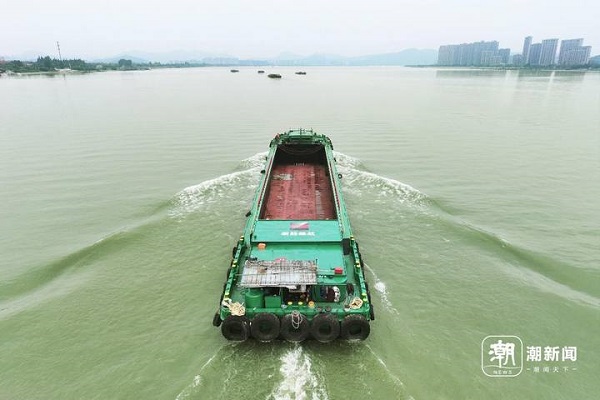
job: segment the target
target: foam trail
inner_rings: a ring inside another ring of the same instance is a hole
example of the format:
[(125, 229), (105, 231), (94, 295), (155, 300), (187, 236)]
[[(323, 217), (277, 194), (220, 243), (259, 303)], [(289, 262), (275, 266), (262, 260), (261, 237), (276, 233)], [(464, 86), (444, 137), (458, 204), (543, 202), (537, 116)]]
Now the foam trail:
[[(241, 161), (239, 166), (242, 170), (202, 182), (184, 189), (175, 196), (176, 207), (169, 212), (172, 217), (181, 217), (198, 210), (205, 206), (227, 199), (235, 198), (231, 193), (238, 190), (240, 194), (254, 193), (257, 181), (257, 174), (264, 165), (267, 152), (261, 152)], [(377, 175), (360, 169), (361, 163), (358, 159), (336, 152), (335, 156), (338, 161), (338, 168), (347, 180), (344, 190), (360, 194), (364, 193), (365, 186), (371, 196), (374, 192), (378, 197), (394, 197), (402, 203), (406, 202), (418, 204), (428, 197), (411, 186), (395, 180)]]
[(511, 268), (502, 268), (506, 273), (524, 284), (535, 287), (539, 290), (586, 306), (590, 306), (597, 309), (600, 308), (600, 299), (587, 293), (579, 291), (552, 279), (540, 273), (524, 267), (515, 266), (511, 264)]
[(362, 162), (357, 158), (339, 152), (335, 151), (333, 153), (337, 163), (338, 168), (340, 167), (344, 168), (353, 169), (357, 169), (362, 166)]
[(217, 352), (201, 367), (197, 375), (195, 375), (193, 380), (191, 384), (187, 386), (184, 390), (177, 395), (176, 400), (182, 400), (187, 398), (195, 392), (196, 388), (200, 386), (202, 382), (201, 372), (214, 360), (218, 352)]
[(413, 187), (409, 185), (393, 179), (380, 176), (371, 172), (355, 169), (348, 169), (340, 168), (340, 171), (344, 172), (344, 177), (346, 180), (345, 190), (347, 188), (350, 192), (366, 185), (369, 189), (369, 195), (384, 198), (392, 198), (402, 203), (408, 202), (409, 204), (420, 205), (427, 199), (426, 195)]
[(52, 281), (42, 284), (38, 289), (21, 296), (5, 301), (0, 302), (0, 322), (22, 312), (47, 303), (51, 300), (65, 296), (79, 289), (91, 279), (92, 271), (85, 271), (77, 274), (57, 277), (52, 279)]
[[(359, 196), (364, 195), (366, 190), (371, 201), (391, 199), (414, 206), (427, 205), (429, 211), (438, 211), (437, 216), (452, 225), (476, 236), (478, 240), (489, 243), (488, 248), (495, 250), (500, 250), (503, 255), (509, 253), (517, 259), (517, 264), (505, 269), (506, 273), (526, 284), (545, 292), (551, 293), (587, 306), (600, 307), (600, 299), (593, 295), (590, 290), (580, 290), (565, 282), (563, 265), (549, 270), (547, 265), (554, 260), (530, 260), (535, 254), (517, 247), (498, 235), (474, 226), (454, 216), (439, 204), (429, 198), (423, 193), (407, 184), (362, 170), (361, 162), (355, 158), (336, 152), (335, 156), (338, 161), (338, 170), (344, 174), (345, 185), (344, 190)], [(383, 302), (393, 313), (398, 313), (387, 297), (387, 290), (385, 284), (377, 278), (373, 271), (369, 268), (376, 280), (374, 287), (381, 296)], [(448, 238), (442, 238), (446, 243), (451, 242)], [(543, 270), (535, 265), (545, 265)]]
[(268, 152), (264, 151), (266, 152), (261, 152), (254, 155), (241, 161), (239, 167), (241, 169), (251, 169), (255, 168), (262, 167), (265, 165), (265, 161), (268, 154)]
[(404, 385), (402, 381), (395, 375), (391, 372), (387, 366), (387, 364), (377, 355), (371, 347), (371, 346), (367, 344), (365, 345), (380, 364), (387, 373), (397, 387), (404, 393), (408, 396), (408, 400), (416, 400), (412, 396), (406, 393), (406, 390)]
[(264, 165), (267, 152), (261, 152), (241, 161), (239, 166), (242, 170), (237, 171), (187, 187), (175, 195), (174, 202), (177, 206), (168, 213), (172, 217), (183, 217), (188, 214), (197, 211), (205, 206), (226, 200), (230, 200), (238, 198), (246, 204), (250, 201), (248, 194), (253, 194), (257, 184), (259, 171)]
[(395, 314), (399, 314), (398, 310), (393, 306), (391, 302), (387, 296), (387, 289), (385, 283), (379, 279), (375, 273), (372, 268), (365, 264), (365, 268), (372, 274), (375, 279), (374, 287), (380, 295), (381, 299), (387, 310)]
[(232, 190), (246, 189), (245, 190), (256, 188), (256, 180), (250, 178), (255, 176), (258, 171), (255, 169), (240, 171), (218, 177), (184, 189), (176, 195), (176, 202), (179, 206), (170, 212), (171, 216), (181, 216), (198, 210), (205, 205), (213, 204), (231, 195)]
[[(392, 197), (403, 203), (407, 201), (412, 203), (419, 204), (428, 198), (426, 195), (413, 187), (409, 185), (393, 179), (384, 177), (378, 175), (364, 170), (362, 166), (362, 162), (358, 159), (338, 152), (334, 152), (339, 172), (343, 174), (345, 183), (343, 186), (345, 190), (361, 193), (360, 188), (366, 186), (369, 188), (369, 195), (375, 195), (379, 197)], [(370, 190), (374, 187), (376, 191)]]
[(323, 384), (319, 382), (318, 377), (312, 371), (312, 365), (309, 356), (304, 353), (301, 346), (297, 346), (292, 350), (287, 351), (280, 359), (282, 363), (280, 369), (283, 379), (267, 398), (267, 400), (328, 400), (328, 396)]
[(544, 254), (539, 254), (533, 251), (518, 246), (496, 234), (471, 224), (459, 218), (447, 214), (443, 217), (450, 225), (454, 229), (473, 238), (478, 243), (480, 249), (489, 251), (509, 264), (501, 268), (504, 273), (517, 280), (523, 284), (565, 299), (596, 308), (600, 308), (600, 299), (592, 293), (593, 284), (583, 284), (570, 279), (569, 271), (574, 270), (571, 265), (556, 260)]

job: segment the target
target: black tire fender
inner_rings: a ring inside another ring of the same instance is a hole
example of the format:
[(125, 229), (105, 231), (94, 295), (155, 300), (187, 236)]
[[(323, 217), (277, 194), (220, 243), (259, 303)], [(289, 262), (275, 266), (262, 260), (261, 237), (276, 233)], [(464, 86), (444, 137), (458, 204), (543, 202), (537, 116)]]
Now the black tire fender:
[(250, 331), (253, 337), (257, 340), (263, 342), (267, 342), (271, 341), (275, 339), (279, 336), (280, 332), (280, 321), (278, 317), (274, 314), (270, 313), (259, 313), (251, 320), (250, 327)]
[(334, 340), (339, 336), (340, 330), (340, 325), (338, 320), (336, 316), (330, 313), (324, 313), (318, 315), (313, 318), (311, 325), (311, 334), (314, 339), (322, 343), (326, 343), (330, 342)]
[(367, 298), (369, 303), (370, 309), (370, 318), (371, 320), (375, 320), (375, 314), (371, 296), (371, 294), (368, 283), (365, 280), (365, 285), (367, 293)]
[(222, 321), (220, 317), (220, 316), (219, 312), (216, 312), (213, 318), (212, 324), (214, 325), (212, 326), (219, 327), (221, 325)]
[(369, 303), (370, 311), (369, 310), (370, 316), (370, 318), (371, 320), (375, 320), (375, 314), (374, 307), (373, 303)]
[(310, 331), (310, 324), (305, 316), (301, 315), (301, 319), (297, 328), (294, 327), (293, 317), (292, 314), (287, 314), (281, 319), (280, 334), (283, 339), (292, 342), (301, 342), (308, 338)]
[(364, 316), (357, 314), (347, 315), (341, 323), (341, 338), (347, 340), (365, 340), (369, 336), (370, 332), (370, 324)]
[(221, 330), (222, 334), (227, 340), (236, 341), (244, 341), (248, 339), (249, 335), (249, 322), (247, 318), (243, 316), (236, 316), (230, 315), (224, 319), (221, 325)]

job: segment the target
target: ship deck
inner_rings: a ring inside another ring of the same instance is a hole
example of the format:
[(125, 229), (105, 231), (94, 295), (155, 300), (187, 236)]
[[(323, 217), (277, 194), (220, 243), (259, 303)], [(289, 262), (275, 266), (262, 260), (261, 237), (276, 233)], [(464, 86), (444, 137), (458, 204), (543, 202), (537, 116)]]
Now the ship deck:
[(268, 193), (262, 215), (262, 219), (283, 220), (325, 220), (336, 219), (336, 215), (331, 185), (326, 166), (318, 164), (281, 164), (273, 166)]

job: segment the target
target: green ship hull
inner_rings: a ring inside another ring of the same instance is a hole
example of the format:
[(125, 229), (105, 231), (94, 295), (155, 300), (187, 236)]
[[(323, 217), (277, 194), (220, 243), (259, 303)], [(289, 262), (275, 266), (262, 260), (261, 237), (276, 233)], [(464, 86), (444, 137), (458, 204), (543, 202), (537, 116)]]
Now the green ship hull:
[(251, 337), (260, 341), (283, 340), (299, 342), (309, 338), (328, 343), (338, 338), (349, 340), (365, 340), (370, 332), (370, 321), (374, 319), (374, 313), (359, 247), (353, 235), (341, 190), (341, 175), (337, 170), (331, 141), (327, 136), (308, 130), (292, 130), (275, 136), (271, 142), (266, 161), (242, 235), (234, 248), (218, 310), (213, 319), (213, 326), (220, 326), (223, 336), (228, 340), (243, 341)]

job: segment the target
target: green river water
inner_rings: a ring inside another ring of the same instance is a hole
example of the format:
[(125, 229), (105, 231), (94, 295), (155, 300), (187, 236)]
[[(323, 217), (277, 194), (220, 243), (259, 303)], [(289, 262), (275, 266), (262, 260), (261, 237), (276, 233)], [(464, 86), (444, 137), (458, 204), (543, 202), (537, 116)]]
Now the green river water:
[[(419, 399), (596, 399), (600, 390), (600, 92), (600, 73), (451, 70), (392, 68), (308, 68), (306, 76), (293, 75), (294, 69), (277, 68), (284, 78), (274, 81), (248, 67), (235, 74), (224, 68), (192, 69), (0, 78), (0, 399), (304, 399), (308, 400)], [(361, 343), (227, 343), (212, 323), (233, 244), (241, 232), (268, 145), (273, 134), (297, 127), (312, 128), (333, 138), (350, 218), (367, 265), (377, 314), (369, 339)], [(520, 337), (523, 347), (514, 357), (523, 370), (517, 377), (487, 376), (482, 368), (491, 363), (489, 335)], [(528, 346), (541, 347), (541, 360), (530, 359)], [(558, 347), (559, 358), (548, 358), (545, 347)]]

